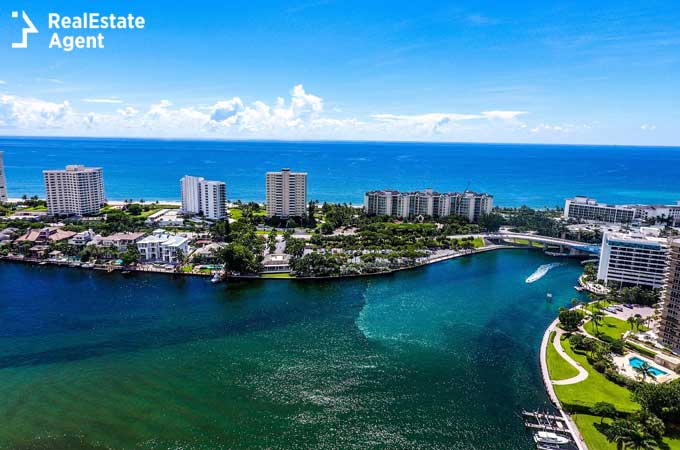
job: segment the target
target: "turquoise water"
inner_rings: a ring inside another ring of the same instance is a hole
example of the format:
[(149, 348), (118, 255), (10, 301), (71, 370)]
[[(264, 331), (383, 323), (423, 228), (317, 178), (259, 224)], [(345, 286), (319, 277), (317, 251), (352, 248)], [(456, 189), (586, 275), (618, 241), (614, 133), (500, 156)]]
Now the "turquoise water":
[[(522, 409), (542, 406), (547, 402), (538, 367), (538, 350), (543, 331), (561, 307), (578, 294), (573, 288), (581, 266), (570, 260), (531, 285), (524, 280), (541, 265), (555, 260), (528, 250), (506, 250), (462, 258), (388, 276), (325, 282), (253, 281), (214, 285), (204, 278), (174, 278), (143, 273), (130, 277), (75, 269), (0, 263), (0, 449), (198, 449), (221, 448), (525, 450), (533, 447), (517, 413)], [(552, 304), (546, 302), (547, 291), (554, 293)]]
[(103, 167), (107, 198), (112, 200), (133, 199), (179, 200), (179, 178), (187, 174), (226, 181), (228, 199), (265, 201), (264, 172), (286, 167), (308, 172), (308, 198), (322, 201), (362, 203), (366, 190), (389, 188), (403, 190), (432, 188), (442, 191), (460, 191), (467, 188), (494, 194), (496, 205), (541, 207), (563, 205), (566, 197), (588, 195), (609, 203), (674, 203), (680, 199), (678, 172), (680, 165), (680, 148), (495, 144), (439, 144), (427, 143), (214, 141), (53, 138), (0, 138), (0, 150), (4, 151), (9, 197), (19, 197), (24, 194), (44, 196), (42, 170), (77, 163)]
[[(629, 363), (631, 367), (636, 368), (641, 368), (645, 361), (637, 357), (633, 357), (629, 359)], [(664, 371), (653, 366), (650, 366), (648, 370), (651, 374), (655, 376), (655, 377), (665, 375), (668, 373)]]

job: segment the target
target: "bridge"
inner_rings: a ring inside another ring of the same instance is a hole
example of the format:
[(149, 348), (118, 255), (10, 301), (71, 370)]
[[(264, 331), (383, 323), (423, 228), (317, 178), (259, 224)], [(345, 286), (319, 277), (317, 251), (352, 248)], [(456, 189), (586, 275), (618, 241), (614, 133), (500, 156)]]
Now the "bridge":
[(511, 241), (517, 243), (525, 243), (529, 247), (541, 247), (547, 251), (551, 247), (559, 247), (559, 253), (572, 256), (590, 256), (595, 254), (599, 255), (600, 251), (600, 246), (577, 241), (537, 235), (526, 233), (496, 232), (484, 235), (485, 239), (492, 241)]

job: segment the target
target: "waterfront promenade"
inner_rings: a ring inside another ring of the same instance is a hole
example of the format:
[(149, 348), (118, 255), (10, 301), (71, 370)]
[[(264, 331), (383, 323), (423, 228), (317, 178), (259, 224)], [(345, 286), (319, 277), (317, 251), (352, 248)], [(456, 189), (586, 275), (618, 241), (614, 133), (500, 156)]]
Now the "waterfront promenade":
[[(547, 349), (550, 342), (550, 334), (558, 328), (559, 319), (555, 319), (546, 329), (543, 336), (540, 348), (540, 364), (543, 382), (551, 402), (565, 421), (576, 445), (579, 450), (589, 450), (576, 425), (568, 413), (565, 412), (555, 392), (553, 385), (558, 383), (553, 382), (550, 378), (547, 362)], [(581, 381), (587, 377), (587, 371), (585, 377), (574, 381), (576, 378), (583, 377), (579, 369), (579, 375), (566, 381), (573, 383)], [(581, 366), (575, 366), (578, 370)], [(574, 360), (568, 359), (570, 363)], [(560, 383), (563, 384), (571, 384), (569, 383)]]

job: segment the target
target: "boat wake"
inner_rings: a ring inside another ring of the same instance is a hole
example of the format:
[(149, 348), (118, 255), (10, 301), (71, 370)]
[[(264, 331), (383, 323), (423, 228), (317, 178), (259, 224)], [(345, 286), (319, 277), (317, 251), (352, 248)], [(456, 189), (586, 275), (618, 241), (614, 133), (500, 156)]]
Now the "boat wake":
[(529, 284), (539, 280), (544, 276), (553, 268), (563, 265), (563, 263), (553, 263), (549, 264), (545, 264), (538, 267), (525, 281)]

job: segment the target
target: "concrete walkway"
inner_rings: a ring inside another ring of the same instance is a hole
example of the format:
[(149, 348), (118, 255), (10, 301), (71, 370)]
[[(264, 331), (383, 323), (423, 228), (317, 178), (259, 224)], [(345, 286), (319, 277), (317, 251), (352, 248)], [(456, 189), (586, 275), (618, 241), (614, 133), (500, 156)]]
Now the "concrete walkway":
[(549, 343), (549, 337), (551, 332), (556, 329), (559, 322), (559, 320), (555, 319), (546, 330), (541, 343), (540, 352), (540, 363), (543, 381), (550, 399), (553, 404), (565, 421), (574, 440), (578, 450), (589, 450), (583, 439), (576, 425), (569, 415), (564, 411), (555, 392), (553, 385), (550, 379), (547, 364), (547, 346)]
[(560, 356), (576, 369), (577, 369), (578, 373), (577, 375), (571, 378), (563, 380), (552, 381), (552, 384), (557, 385), (566, 385), (578, 383), (588, 378), (588, 373), (581, 365), (570, 357), (564, 350), (561, 345), (561, 337), (564, 333), (564, 331), (558, 327), (555, 328), (556, 333), (553, 340), (552, 344)]

